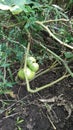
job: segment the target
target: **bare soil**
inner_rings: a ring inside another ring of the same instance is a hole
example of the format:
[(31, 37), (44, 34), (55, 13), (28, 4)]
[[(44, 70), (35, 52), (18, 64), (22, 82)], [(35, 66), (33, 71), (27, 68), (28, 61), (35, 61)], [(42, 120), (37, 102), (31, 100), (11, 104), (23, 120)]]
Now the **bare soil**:
[[(69, 77), (65, 79), (49, 88), (43, 90), (37, 93), (33, 94), (28, 93), (26, 89), (26, 85), (24, 86), (18, 85), (18, 84), (13, 87), (13, 90), (16, 95), (17, 95), (16, 98), (11, 98), (10, 96), (6, 95), (0, 97), (0, 104), (1, 108), (0, 113), (0, 130), (73, 130), (73, 78)], [(31, 88), (38, 87), (39, 87), (54, 80), (55, 80), (62, 75), (63, 71), (62, 68), (59, 70), (52, 71), (41, 76), (30, 83), (31, 84)], [(5, 101), (5, 99), (7, 104), (5, 105), (4, 110), (5, 111), (1, 112), (3, 106), (2, 105), (2, 101)], [(18, 123), (17, 119), (21, 121), (22, 120), (24, 120), (20, 123)], [(21, 129), (18, 128), (20, 127)]]

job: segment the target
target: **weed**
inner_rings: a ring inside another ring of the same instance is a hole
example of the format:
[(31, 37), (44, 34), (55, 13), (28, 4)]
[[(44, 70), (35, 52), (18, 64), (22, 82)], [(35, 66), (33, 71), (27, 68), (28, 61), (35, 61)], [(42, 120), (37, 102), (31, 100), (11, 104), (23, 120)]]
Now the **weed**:
[(17, 117), (16, 122), (16, 126), (18, 130), (22, 130), (23, 129), (19, 126), (25, 121), (22, 119), (19, 118), (21, 117)]

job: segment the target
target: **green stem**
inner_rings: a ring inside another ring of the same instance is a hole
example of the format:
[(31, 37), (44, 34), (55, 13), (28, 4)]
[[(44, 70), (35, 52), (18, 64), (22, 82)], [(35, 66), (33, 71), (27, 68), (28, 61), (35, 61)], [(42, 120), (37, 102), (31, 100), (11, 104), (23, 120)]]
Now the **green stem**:
[(45, 29), (46, 29), (46, 30), (52, 38), (59, 42), (60, 44), (71, 49), (73, 49), (73, 47), (65, 43), (64, 43), (53, 34), (48, 27), (43, 24), (43, 22), (38, 21), (34, 22), (40, 25)]
[(54, 56), (56, 58), (61, 61), (64, 65), (66, 69), (73, 78), (73, 73), (70, 69), (65, 61), (59, 56), (49, 49), (40, 43), (40, 47), (41, 46)]
[(57, 66), (58, 62), (57, 64), (55, 60), (55, 62), (45, 70), (37, 74), (34, 79), (48, 72), (52, 69)]
[[(52, 69), (58, 65), (56, 61), (50, 66), (47, 66), (49, 67), (45, 70), (37, 74), (33, 79), (28, 82), (30, 82), (40, 76), (50, 71), (52, 70), (50, 69)], [(25, 85), (26, 85), (26, 83), (22, 84)]]
[(28, 92), (35, 93), (42, 90), (52, 86), (53, 85), (59, 82), (65, 78), (71, 75), (67, 74), (69, 75), (66, 75), (64, 74), (63, 76), (52, 82), (41, 87), (35, 89), (31, 89), (30, 86), (29, 82), (27, 78), (26, 76), (26, 78), (27, 90)]
[[(59, 56), (49, 49), (40, 43), (39, 42), (40, 46), (41, 46), (50, 53), (56, 58), (61, 61), (64, 65), (66, 69), (73, 78), (73, 73), (70, 69), (65, 61)], [(38, 21), (35, 22), (38, 24), (39, 24), (44, 28), (45, 28), (50, 35), (51, 36), (57, 41), (61, 44), (71, 49), (73, 49), (73, 47), (68, 45), (69, 44), (66, 44), (61, 41), (50, 31), (48, 27), (43, 24), (42, 22)]]

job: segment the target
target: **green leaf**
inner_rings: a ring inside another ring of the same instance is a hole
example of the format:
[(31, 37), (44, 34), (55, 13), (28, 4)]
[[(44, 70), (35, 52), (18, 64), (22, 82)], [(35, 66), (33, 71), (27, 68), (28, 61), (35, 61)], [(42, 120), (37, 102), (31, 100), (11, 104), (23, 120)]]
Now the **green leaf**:
[(18, 127), (18, 130), (22, 130), (20, 126), (16, 126)]
[(10, 8), (10, 10), (14, 16), (15, 15), (18, 14), (23, 11), (22, 8), (21, 9), (18, 5), (14, 5), (16, 6)]
[[(25, 4), (29, 4), (33, 2), (30, 0), (10, 0), (12, 1), (8, 0), (4, 0), (0, 2), (0, 9), (3, 10), (10, 10), (14, 16), (15, 15), (18, 14), (24, 10), (26, 9), (24, 8), (25, 6)], [(31, 8), (27, 9), (29, 10), (31, 10)], [(30, 11), (30, 12), (31, 12), (32, 11)]]
[(24, 120), (20, 120), (16, 123), (18, 124), (21, 124)]
[(18, 5), (21, 6), (19, 5), (29, 4), (33, 2), (30, 0), (1, 0), (0, 3), (4, 3), (3, 4), (12, 6), (13, 5)]
[(73, 53), (71, 52), (66, 52), (64, 53), (65, 57), (65, 58), (70, 59), (68, 58), (73, 58)]
[(5, 63), (0, 66), (2, 67), (7, 67), (11, 65), (7, 63), (6, 63)]
[(7, 5), (5, 5), (0, 3), (0, 9), (3, 10), (9, 10), (11, 8)]

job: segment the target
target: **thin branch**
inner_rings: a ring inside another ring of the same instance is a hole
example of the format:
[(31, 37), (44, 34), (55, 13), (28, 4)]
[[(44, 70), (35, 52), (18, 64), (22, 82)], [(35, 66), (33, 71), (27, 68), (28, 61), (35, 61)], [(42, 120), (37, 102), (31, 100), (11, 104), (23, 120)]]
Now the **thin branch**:
[(52, 22), (57, 22), (61, 21), (68, 22), (69, 20), (70, 19), (65, 19), (61, 18), (63, 19), (56, 19), (43, 21), (41, 22), (42, 24)]
[(62, 58), (52, 51), (46, 47), (40, 42), (36, 40), (35, 41), (37, 44), (40, 43), (38, 44), (48, 52), (52, 54), (56, 59), (62, 62), (65, 67), (67, 71), (68, 73), (69, 71), (69, 73), (73, 78), (73, 73), (70, 69), (68, 65)]
[(59, 56), (49, 49), (43, 45), (44, 44), (39, 43), (41, 47), (42, 47), (47, 51), (52, 54), (55, 58), (61, 61), (65, 67), (67, 71), (68, 73), (69, 71), (69, 73), (73, 78), (73, 73), (70, 69), (65, 61)]
[(69, 76), (70, 76), (70, 74), (66, 75), (65, 73), (63, 76), (52, 82), (41, 87), (35, 89), (31, 89), (30, 86), (29, 82), (27, 78), (26, 76), (26, 78), (27, 90), (27, 91), (31, 93), (35, 93), (42, 90), (47, 88), (50, 87), (51, 87), (55, 84), (59, 82)]
[(42, 22), (38, 21), (35, 22), (40, 25), (45, 29), (46, 29), (46, 30), (53, 39), (54, 39), (62, 45), (68, 48), (73, 50), (73, 47), (63, 42), (54, 35), (47, 26), (45, 26)]

